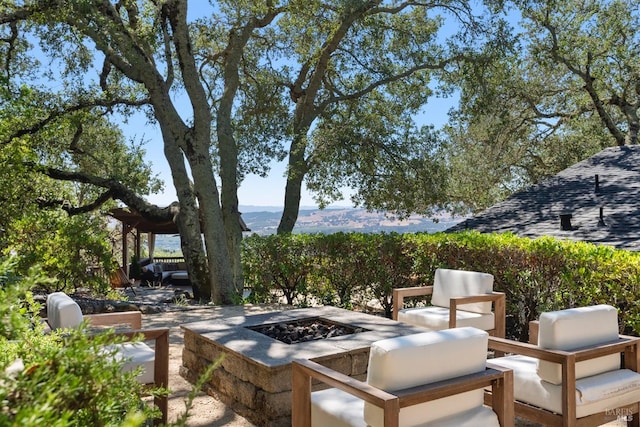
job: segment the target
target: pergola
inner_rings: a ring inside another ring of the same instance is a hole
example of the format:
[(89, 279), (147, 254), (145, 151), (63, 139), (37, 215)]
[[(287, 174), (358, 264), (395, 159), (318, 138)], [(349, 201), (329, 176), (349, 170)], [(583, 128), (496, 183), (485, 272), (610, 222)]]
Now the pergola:
[[(127, 235), (135, 230), (135, 253), (139, 260), (140, 258), (141, 241), (140, 237), (141, 233), (148, 233), (149, 258), (153, 258), (155, 242), (155, 236), (158, 234), (179, 234), (178, 227), (173, 221), (159, 222), (149, 221), (137, 212), (124, 208), (115, 208), (110, 211), (109, 215), (118, 220), (122, 223), (122, 265), (127, 273), (129, 268)], [(250, 231), (240, 216), (240, 224), (243, 232)]]

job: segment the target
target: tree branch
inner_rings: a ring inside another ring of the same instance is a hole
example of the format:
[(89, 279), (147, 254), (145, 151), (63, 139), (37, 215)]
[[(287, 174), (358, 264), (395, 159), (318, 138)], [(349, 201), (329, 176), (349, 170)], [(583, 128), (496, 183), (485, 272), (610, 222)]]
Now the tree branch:
[(464, 55), (456, 55), (446, 60), (442, 61), (435, 65), (422, 64), (410, 68), (401, 73), (376, 81), (359, 91), (339, 96), (327, 98), (320, 106), (319, 109), (323, 109), (330, 104), (359, 98), (371, 92), (377, 88), (402, 79), (422, 70), (442, 70), (450, 63), (455, 62), (464, 58)]
[(39, 207), (44, 208), (60, 208), (65, 211), (70, 216), (91, 212), (98, 208), (111, 199), (112, 195), (110, 189), (104, 192), (91, 203), (77, 207), (71, 206), (69, 202), (65, 200), (51, 200), (39, 199), (37, 202)]
[(31, 126), (20, 129), (7, 137), (5, 141), (0, 141), (0, 145), (9, 143), (14, 139), (33, 134), (43, 129), (43, 128), (57, 119), (72, 113), (97, 107), (111, 108), (118, 105), (137, 106), (148, 104), (149, 99), (135, 100), (129, 100), (120, 98), (114, 99), (97, 99), (88, 101), (85, 103), (79, 103), (74, 105), (66, 106), (56, 110), (50, 111), (48, 115), (41, 119)]
[[(155, 205), (151, 204), (141, 197), (136, 194), (126, 186), (117, 180), (109, 178), (103, 178), (81, 172), (68, 171), (38, 164), (33, 162), (23, 162), (24, 166), (36, 172), (42, 173), (50, 178), (62, 181), (67, 181), (83, 183), (106, 189), (106, 192), (101, 195), (97, 200), (93, 202), (97, 207), (105, 202), (110, 198), (120, 200), (131, 208), (137, 211), (146, 218), (152, 221), (172, 221), (175, 213), (175, 207), (170, 206), (165, 208), (160, 208)], [(86, 208), (68, 208), (64, 209), (69, 212), (70, 209), (81, 210)], [(100, 200), (101, 204), (97, 204)]]

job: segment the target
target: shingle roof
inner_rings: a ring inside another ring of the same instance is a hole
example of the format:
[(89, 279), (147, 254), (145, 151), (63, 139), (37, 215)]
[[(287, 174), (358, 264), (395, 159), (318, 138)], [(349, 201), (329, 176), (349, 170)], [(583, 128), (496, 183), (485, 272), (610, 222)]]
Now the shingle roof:
[[(612, 246), (621, 249), (640, 251), (640, 145), (607, 148), (593, 156), (568, 168), (551, 178), (520, 192), (447, 230), (452, 231), (471, 229), (483, 232), (512, 232), (517, 235), (531, 238), (549, 236), (576, 241), (583, 241)], [(570, 214), (572, 230), (562, 230), (560, 218), (561, 214)], [(599, 216), (602, 208), (602, 222)]]

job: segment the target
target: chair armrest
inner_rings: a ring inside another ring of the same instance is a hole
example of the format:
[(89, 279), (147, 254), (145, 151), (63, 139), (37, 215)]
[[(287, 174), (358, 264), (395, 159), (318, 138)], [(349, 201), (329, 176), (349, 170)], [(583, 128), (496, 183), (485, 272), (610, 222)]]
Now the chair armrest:
[(618, 340), (610, 343), (606, 343), (586, 348), (577, 349), (572, 351), (554, 350), (541, 348), (536, 345), (506, 339), (497, 337), (489, 337), (488, 348), (504, 352), (527, 356), (551, 362), (563, 364), (569, 359), (575, 362), (587, 360), (611, 354), (619, 353), (627, 351), (631, 348), (640, 348), (640, 338), (636, 337), (620, 336)]
[(399, 399), (395, 395), (391, 394), (358, 380), (309, 360), (303, 359), (299, 359), (292, 362), (293, 377), (302, 375), (311, 379), (315, 379), (325, 384), (342, 390), (377, 406), (384, 406), (386, 401)]
[(84, 315), (83, 318), (90, 326), (110, 326), (126, 324), (130, 326), (131, 329), (142, 329), (142, 313), (139, 311), (126, 311), (128, 312), (105, 313), (89, 315)]
[(594, 346), (587, 347), (583, 349), (577, 349), (573, 351), (576, 362), (597, 358), (603, 356), (625, 352), (625, 356), (627, 352), (637, 353), (637, 352), (640, 347), (640, 337), (635, 337), (620, 335), (618, 340), (609, 343), (605, 343)]
[(487, 367), (484, 371), (465, 375), (420, 386), (395, 391), (394, 394), (400, 398), (400, 407), (402, 408), (458, 394), (491, 386), (497, 380), (505, 375), (505, 372), (511, 372), (511, 370), (502, 368), (500, 369)]
[(495, 331), (491, 334), (498, 337), (504, 338), (506, 334), (506, 295), (501, 292), (494, 292), (486, 294), (482, 294), (450, 298), (450, 307), (449, 328), (455, 328), (457, 317), (456, 313), (458, 304), (459, 305), (482, 302), (492, 302), (494, 307), (495, 325)]
[(398, 311), (402, 309), (404, 304), (404, 298), (412, 296), (422, 296), (431, 295), (433, 292), (433, 286), (420, 286), (416, 287), (396, 288), (392, 289), (392, 297), (393, 303), (392, 316), (393, 320), (397, 320), (398, 315)]
[(515, 341), (499, 337), (495, 337), (489, 336), (488, 348), (505, 353), (509, 353), (527, 356), (561, 364), (570, 353), (565, 351), (544, 349), (532, 344)]
[(384, 408), (384, 426), (398, 427), (399, 400), (396, 396), (378, 389), (367, 384), (323, 366), (315, 362), (303, 359), (292, 360), (292, 425), (299, 427), (311, 427), (311, 396), (312, 380), (316, 379), (326, 384), (340, 389), (376, 406)]

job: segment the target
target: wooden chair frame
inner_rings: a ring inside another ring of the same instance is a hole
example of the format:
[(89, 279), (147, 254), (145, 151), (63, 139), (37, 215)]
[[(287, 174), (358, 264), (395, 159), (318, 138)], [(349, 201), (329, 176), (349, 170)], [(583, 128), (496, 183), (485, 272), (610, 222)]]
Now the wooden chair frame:
[(311, 395), (313, 379), (342, 390), (384, 410), (384, 427), (399, 427), (399, 417), (400, 409), (406, 407), (481, 388), (491, 387), (492, 393), (490, 398), (493, 409), (496, 413), (502, 427), (514, 427), (513, 392), (513, 374), (511, 370), (488, 364), (485, 371), (389, 393), (309, 360), (300, 359), (292, 361), (292, 425), (298, 427), (311, 427)]
[[(493, 305), (495, 324), (493, 329), (487, 331), (490, 335), (504, 338), (506, 333), (506, 297), (504, 293), (495, 291), (491, 293), (450, 298), (449, 317), (449, 328), (456, 328), (457, 319), (456, 312), (459, 305), (483, 302), (491, 302)], [(404, 307), (404, 298), (409, 297), (433, 295), (434, 285), (424, 286), (401, 288), (397, 288), (393, 289), (393, 307), (392, 316), (393, 320), (397, 320), (399, 311)]]
[[(138, 311), (131, 311), (127, 312), (107, 313), (102, 314), (84, 315), (83, 318), (91, 327), (101, 327), (123, 325), (129, 325), (131, 329), (124, 331), (117, 331), (114, 335), (126, 337), (128, 341), (132, 340), (136, 337), (142, 336), (143, 341), (154, 341), (154, 349), (155, 353), (154, 364), (154, 380), (152, 384), (155, 387), (167, 388), (169, 376), (169, 328), (142, 329), (142, 313)], [(154, 403), (162, 413), (161, 418), (154, 420), (154, 424), (158, 425), (167, 423), (168, 415), (168, 396), (154, 397)]]
[[(640, 427), (639, 416), (640, 407), (638, 402), (633, 404), (617, 408), (611, 408), (606, 411), (579, 418), (576, 414), (576, 403), (575, 384), (576, 380), (575, 363), (617, 353), (624, 353), (624, 367), (637, 372), (640, 365), (640, 338), (623, 335), (619, 335), (619, 339), (614, 342), (572, 351), (566, 351), (543, 349), (534, 344), (518, 342), (496, 337), (489, 337), (489, 348), (497, 351), (527, 356), (560, 364), (562, 368), (562, 414), (556, 414), (545, 409), (536, 407), (525, 402), (515, 401), (515, 415), (548, 426), (555, 426), (576, 427), (601, 425), (618, 418), (618, 414), (633, 415), (631, 420), (627, 422), (628, 426)], [(485, 400), (490, 393), (486, 392)]]
[(122, 267), (118, 267), (116, 270), (111, 273), (110, 278), (110, 283), (112, 287), (123, 287), (126, 291), (128, 287), (134, 295), (137, 295), (134, 288), (134, 282), (129, 278), (127, 274)]

